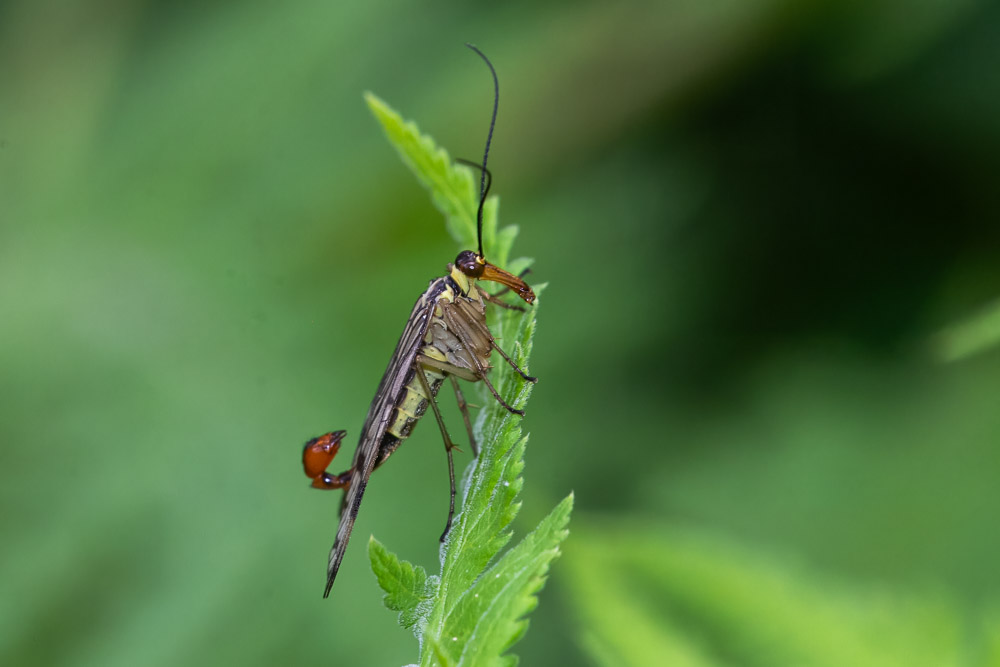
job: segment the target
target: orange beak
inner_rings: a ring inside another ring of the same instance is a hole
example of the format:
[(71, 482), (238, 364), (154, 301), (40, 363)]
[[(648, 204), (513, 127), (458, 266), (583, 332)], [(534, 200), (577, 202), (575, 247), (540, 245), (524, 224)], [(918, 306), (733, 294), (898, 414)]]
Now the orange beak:
[(533, 303), (535, 299), (535, 295), (531, 288), (520, 278), (493, 265), (488, 262), (484, 262), (483, 274), (478, 278), (482, 280), (498, 282), (512, 289), (520, 297), (529, 304)]

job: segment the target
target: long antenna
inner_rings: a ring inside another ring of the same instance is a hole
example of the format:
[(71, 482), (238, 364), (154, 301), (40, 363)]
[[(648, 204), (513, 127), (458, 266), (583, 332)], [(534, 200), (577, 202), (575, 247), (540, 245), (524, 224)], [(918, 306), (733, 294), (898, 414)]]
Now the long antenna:
[[(484, 171), (480, 164), (463, 158), (455, 158), (455, 162), (462, 164), (482, 172)], [(492, 173), (487, 169), (485, 170), (486, 180), (485, 191), (480, 195), (484, 198), (489, 192), (492, 180)]]
[(483, 258), (482, 236), (483, 212), (487, 189), (486, 181), (488, 172), (486, 166), (497, 114), (499, 95), (499, 88), (498, 79), (494, 67), (487, 57), (474, 45), (466, 42), (466, 46), (479, 55), (489, 68), (493, 78), (494, 86), (494, 102), (491, 120), (483, 157), (481, 173), (480, 198), (477, 215), (478, 256)]

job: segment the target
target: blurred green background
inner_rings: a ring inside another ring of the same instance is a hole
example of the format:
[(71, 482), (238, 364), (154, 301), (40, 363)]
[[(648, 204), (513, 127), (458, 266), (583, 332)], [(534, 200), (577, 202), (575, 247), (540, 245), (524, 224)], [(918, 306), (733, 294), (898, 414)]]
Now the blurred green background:
[[(593, 639), (607, 628), (597, 587), (624, 572), (615, 546), (648, 539), (655, 586), (616, 587), (624, 609), (649, 609), (650, 636), (631, 646), (636, 664), (668, 664), (668, 624), (709, 664), (794, 664), (796, 660), (729, 640), (763, 611), (734, 612), (718, 573), (667, 569), (667, 555), (693, 531), (738, 570), (749, 554), (775, 573), (854, 595), (941, 601), (958, 664), (980, 664), (1000, 655), (997, 566), (1000, 561), (1000, 359), (996, 300), (1000, 294), (1000, 5), (976, 1), (871, 2), (743, 0), (620, 3), (194, 2), (22, 2), (0, 3), (0, 662), (7, 665), (402, 664), (415, 660), (417, 645), (384, 608), (363, 547), (372, 532), (398, 553), (434, 570), (448, 494), (439, 434), (424, 425), (374, 478), (331, 601), (319, 598), (339, 498), (309, 489), (298, 460), (304, 439), (340, 427), (355, 435), (413, 302), (457, 251), (426, 195), (396, 157), (360, 96), (371, 89), (458, 157), (480, 156), (491, 101), (488, 74), (462, 42), (473, 41), (492, 58), (501, 79), (500, 113), (491, 160), (503, 223), (521, 226), (514, 254), (535, 257), (533, 282), (546, 282), (531, 370), (540, 377), (523, 426), (531, 433), (520, 533), (573, 489), (577, 504), (570, 535), (518, 652), (525, 664), (615, 664)], [(716, 609), (673, 587), (699, 577), (722, 596)], [(828, 619), (805, 634), (843, 626)]]

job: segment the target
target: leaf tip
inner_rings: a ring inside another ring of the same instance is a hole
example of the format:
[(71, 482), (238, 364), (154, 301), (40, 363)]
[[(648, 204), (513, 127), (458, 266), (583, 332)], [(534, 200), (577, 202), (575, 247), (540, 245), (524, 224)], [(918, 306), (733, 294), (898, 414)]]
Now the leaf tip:
[(387, 130), (391, 124), (402, 124), (402, 119), (396, 111), (380, 98), (370, 91), (364, 91), (363, 97), (370, 111), (376, 118)]

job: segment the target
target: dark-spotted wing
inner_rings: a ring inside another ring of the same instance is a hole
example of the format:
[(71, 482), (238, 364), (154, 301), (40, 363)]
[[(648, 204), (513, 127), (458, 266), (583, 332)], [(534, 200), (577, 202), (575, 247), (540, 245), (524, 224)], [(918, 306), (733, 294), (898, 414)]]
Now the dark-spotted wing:
[(370, 406), (353, 460), (350, 483), (343, 497), (339, 527), (329, 557), (327, 582), (324, 597), (329, 595), (346, 550), (368, 480), (378, 460), (379, 446), (394, 416), (394, 412), (427, 330), (432, 312), (438, 297), (447, 288), (447, 278), (432, 280), (428, 289), (416, 303)]

